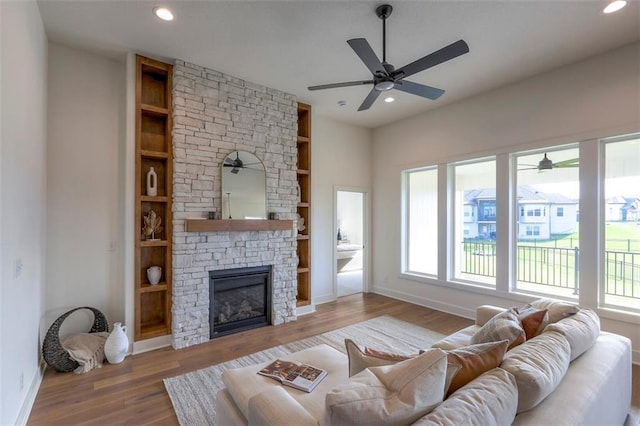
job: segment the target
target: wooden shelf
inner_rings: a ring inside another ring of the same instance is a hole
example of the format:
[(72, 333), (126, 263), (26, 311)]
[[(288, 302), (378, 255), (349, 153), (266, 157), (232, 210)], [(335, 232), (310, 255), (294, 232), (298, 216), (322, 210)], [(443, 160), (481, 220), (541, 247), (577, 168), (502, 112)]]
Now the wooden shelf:
[(160, 291), (166, 291), (167, 289), (167, 284), (165, 283), (159, 283), (155, 285), (147, 284), (142, 284), (140, 290), (138, 290), (142, 293), (146, 293)]
[(311, 239), (310, 235), (311, 229), (311, 112), (311, 106), (298, 102), (297, 164), (296, 174), (300, 197), (297, 206), (297, 214), (304, 219), (305, 229), (304, 234), (297, 234), (297, 254), (298, 258), (297, 279), (297, 307), (311, 305)]
[(187, 232), (225, 232), (248, 231), (263, 231), (286, 230), (293, 230), (293, 220), (239, 220), (241, 219), (221, 220), (193, 219), (187, 219), (185, 222), (185, 228)]
[(139, 155), (143, 158), (163, 159), (167, 159), (169, 157), (169, 153), (165, 152), (161, 152), (148, 150), (141, 150)]
[[(171, 334), (172, 260), (172, 192), (173, 181), (172, 174), (173, 166), (172, 149), (172, 65), (137, 55), (136, 59), (135, 164), (135, 220), (134, 239), (135, 327), (134, 340), (137, 341)], [(143, 218), (152, 211), (161, 219), (162, 231), (155, 234), (160, 239), (151, 241), (142, 238)], [(152, 266), (162, 267), (162, 281), (156, 285), (149, 284), (146, 274), (147, 269)], [(157, 190), (154, 196), (147, 195), (146, 176), (152, 167), (156, 173)]]

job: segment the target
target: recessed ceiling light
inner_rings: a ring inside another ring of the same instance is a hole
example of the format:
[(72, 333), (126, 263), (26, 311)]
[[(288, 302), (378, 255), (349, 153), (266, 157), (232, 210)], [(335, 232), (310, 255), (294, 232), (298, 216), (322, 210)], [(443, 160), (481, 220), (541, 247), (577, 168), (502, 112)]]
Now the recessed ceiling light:
[(342, 107), (347, 105), (347, 101), (345, 100), (340, 100), (336, 103), (338, 103), (338, 105)]
[(388, 97), (383, 100), (388, 103), (394, 102), (395, 99), (392, 97)]
[(603, 13), (608, 14), (613, 13), (621, 9), (625, 6), (626, 6), (627, 2), (626, 0), (615, 0), (611, 2), (604, 8)]
[(171, 21), (175, 18), (174, 17), (173, 13), (167, 8), (163, 7), (157, 7), (153, 9), (154, 14), (159, 18), (165, 21)]

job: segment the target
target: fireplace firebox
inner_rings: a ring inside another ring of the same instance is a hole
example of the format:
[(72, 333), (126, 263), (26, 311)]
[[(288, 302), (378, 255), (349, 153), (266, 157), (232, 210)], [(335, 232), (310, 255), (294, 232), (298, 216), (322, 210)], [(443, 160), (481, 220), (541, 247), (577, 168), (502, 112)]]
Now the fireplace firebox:
[(271, 289), (272, 285), (271, 266), (252, 267), (209, 271), (210, 301), (209, 307), (210, 319), (210, 335), (211, 339), (253, 328), (264, 326), (271, 324)]

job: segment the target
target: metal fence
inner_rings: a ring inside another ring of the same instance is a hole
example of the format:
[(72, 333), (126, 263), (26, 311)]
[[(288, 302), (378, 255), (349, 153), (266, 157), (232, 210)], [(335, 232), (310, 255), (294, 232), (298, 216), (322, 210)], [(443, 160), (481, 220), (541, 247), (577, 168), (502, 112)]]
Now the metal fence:
[[(548, 247), (537, 245), (527, 245), (517, 245), (517, 281), (526, 283), (571, 289), (576, 294), (578, 293), (579, 247), (568, 248)], [(609, 295), (640, 299), (640, 253), (608, 250), (605, 253), (605, 293)], [(492, 277), (496, 277), (496, 251), (495, 242), (464, 241), (462, 255), (462, 273), (474, 275)]]

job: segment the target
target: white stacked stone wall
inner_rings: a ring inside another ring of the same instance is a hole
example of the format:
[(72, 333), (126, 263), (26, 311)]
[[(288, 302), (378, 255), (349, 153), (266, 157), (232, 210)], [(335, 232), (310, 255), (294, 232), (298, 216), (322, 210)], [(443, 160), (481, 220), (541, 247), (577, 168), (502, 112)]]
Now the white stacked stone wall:
[(230, 153), (237, 150), (252, 152), (263, 162), (266, 170), (267, 194), (267, 212), (278, 212), (280, 219), (292, 219), (296, 218), (297, 103), (293, 95), (248, 82), (210, 69), (177, 60), (174, 67), (173, 88), (173, 291), (172, 296), (173, 348), (181, 348), (209, 341), (209, 271), (214, 270), (267, 265), (272, 265), (273, 295), (272, 323), (276, 325), (295, 320), (297, 279), (296, 234), (292, 231), (213, 232), (185, 232), (185, 219), (206, 217), (209, 211), (222, 211), (221, 186), (222, 161)]

